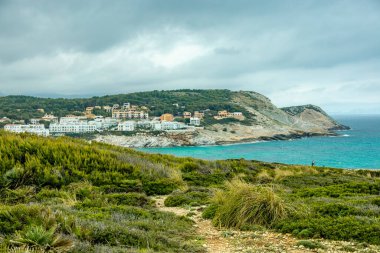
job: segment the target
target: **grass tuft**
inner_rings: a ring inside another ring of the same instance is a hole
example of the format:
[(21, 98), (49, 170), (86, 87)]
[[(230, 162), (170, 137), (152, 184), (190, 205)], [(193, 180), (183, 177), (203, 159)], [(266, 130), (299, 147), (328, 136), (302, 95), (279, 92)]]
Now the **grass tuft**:
[(217, 192), (212, 202), (218, 206), (215, 213), (213, 220), (214, 225), (224, 227), (228, 227), (241, 228), (245, 226), (254, 224), (269, 227), (276, 222), (281, 220), (287, 217), (290, 210), (290, 208), (280, 196), (276, 194), (273, 188), (268, 186), (252, 185), (237, 180), (231, 182), (226, 184), (226, 190)]

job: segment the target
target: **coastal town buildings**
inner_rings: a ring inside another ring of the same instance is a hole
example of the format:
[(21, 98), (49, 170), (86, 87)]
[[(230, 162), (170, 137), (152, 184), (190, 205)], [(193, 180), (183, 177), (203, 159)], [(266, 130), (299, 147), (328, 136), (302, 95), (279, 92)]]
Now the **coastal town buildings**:
[(5, 117), (1, 118), (0, 119), (0, 123), (7, 123), (12, 121), (8, 118), (6, 117)]
[(113, 106), (112, 111), (112, 118), (121, 119), (147, 119), (149, 118), (149, 114), (144, 109), (137, 107), (139, 106), (132, 105), (129, 103), (124, 103), (122, 107), (120, 109), (120, 106), (116, 104)]
[(221, 110), (223, 111), (218, 111), (218, 115), (213, 117), (217, 120), (219, 120), (227, 118), (232, 118), (240, 120), (244, 120), (245, 117), (244, 116), (242, 112), (229, 112), (226, 110)]
[(192, 113), (190, 112), (183, 112), (183, 118), (188, 119), (190, 119), (192, 115)]
[(160, 117), (161, 122), (162, 121), (166, 121), (171, 122), (174, 120), (174, 116), (172, 114), (166, 113), (164, 115), (163, 113)]
[(134, 131), (136, 127), (136, 122), (132, 121), (126, 121), (119, 123), (117, 127), (118, 131)]
[(112, 112), (112, 107), (110, 106), (103, 106), (103, 110), (104, 110), (109, 113)]
[(190, 125), (199, 126), (200, 124), (200, 119), (196, 117), (191, 117), (190, 120), (190, 124), (189, 122)]
[(75, 123), (79, 123), (81, 121), (87, 121), (87, 117), (83, 116), (67, 115), (65, 117), (61, 117), (59, 121), (60, 124)]
[(36, 118), (32, 118), (31, 120), (30, 118), (30, 123), (33, 124), (39, 124), (40, 123), (40, 119)]
[(90, 122), (86, 122), (82, 121), (84, 122), (73, 122), (57, 123), (53, 123), (49, 125), (50, 134), (51, 133), (89, 133), (94, 132), (97, 130), (96, 125)]
[(57, 117), (52, 114), (45, 114), (41, 119), (45, 121), (52, 122), (58, 122), (58, 117)]
[(185, 129), (186, 127), (187, 126), (183, 123), (179, 122), (162, 121), (164, 122), (161, 122), (161, 130), (174, 130)]
[(44, 128), (46, 127), (42, 124), (27, 125), (15, 124), (8, 124), (4, 126), (4, 130), (7, 131), (17, 133), (31, 133), (36, 134), (42, 136), (49, 136), (49, 130)]
[(91, 123), (96, 125), (96, 129), (100, 131), (105, 130), (107, 130), (113, 127), (119, 126), (118, 125), (118, 120), (110, 117), (105, 117), (105, 118), (101, 116), (97, 116), (93, 121), (93, 123)]
[(149, 118), (149, 114), (147, 112), (143, 111), (137, 111), (130, 109), (131, 110), (127, 110), (121, 109), (123, 110), (112, 110), (112, 118), (121, 119), (147, 119)]
[(203, 119), (205, 114), (203, 112), (195, 111), (194, 112), (193, 117), (196, 118)]

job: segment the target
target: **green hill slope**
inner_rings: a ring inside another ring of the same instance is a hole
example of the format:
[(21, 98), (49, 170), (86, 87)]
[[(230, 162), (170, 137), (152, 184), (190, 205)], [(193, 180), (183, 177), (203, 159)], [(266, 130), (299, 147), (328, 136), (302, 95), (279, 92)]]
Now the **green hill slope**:
[[(198, 236), (190, 219), (159, 211), (154, 207), (152, 195), (169, 195), (165, 204), (171, 206), (194, 206), (207, 205), (204, 216), (212, 219), (215, 225), (237, 229), (271, 229), (303, 238), (323, 238), (337, 240), (350, 240), (380, 245), (380, 198), (380, 171), (358, 171), (273, 164), (242, 160), (208, 161), (189, 158), (177, 158), (172, 156), (147, 154), (129, 149), (67, 138), (43, 138), (27, 135), (14, 135), (0, 131), (0, 246), (5, 248), (30, 247), (46, 251), (53, 250), (60, 252), (154, 252), (204, 252), (202, 237)], [(245, 201), (243, 206), (238, 200), (256, 196), (257, 187), (266, 187), (268, 194), (275, 194), (277, 203), (287, 211), (257, 219), (249, 219), (248, 213), (239, 211), (242, 207), (260, 211), (263, 205), (270, 205), (272, 200), (263, 198), (258, 206), (256, 201)], [(239, 179), (241, 183), (236, 184), (232, 195), (226, 182)], [(221, 193), (217, 199), (212, 197), (216, 191)]]
[[(219, 122), (212, 120), (212, 116), (221, 110), (226, 110), (231, 112), (236, 111), (242, 112), (247, 119), (240, 124), (251, 125), (262, 125), (267, 127), (279, 125), (298, 130), (307, 130), (312, 129), (325, 130), (325, 126), (338, 129), (344, 127), (333, 120), (324, 112), (318, 107), (308, 107), (309, 110), (315, 110), (319, 115), (323, 124), (321, 122), (311, 121), (308, 117), (302, 118), (298, 117), (289, 109), (280, 109), (273, 105), (269, 99), (259, 93), (246, 91), (212, 90), (171, 90), (167, 91), (156, 91), (142, 92), (78, 99), (62, 99), (40, 98), (24, 96), (12, 96), (0, 97), (0, 116), (15, 119), (27, 119), (44, 116), (36, 109), (44, 109), (45, 112), (53, 113), (58, 117), (75, 112), (83, 112), (86, 107), (98, 105), (99, 106), (118, 104), (122, 104), (126, 102), (136, 105), (147, 107), (151, 116), (159, 116), (164, 113), (170, 113), (174, 115), (181, 115), (185, 110), (190, 112), (207, 110), (206, 116), (208, 124), (215, 124)], [(96, 113), (105, 114), (100, 109)]]

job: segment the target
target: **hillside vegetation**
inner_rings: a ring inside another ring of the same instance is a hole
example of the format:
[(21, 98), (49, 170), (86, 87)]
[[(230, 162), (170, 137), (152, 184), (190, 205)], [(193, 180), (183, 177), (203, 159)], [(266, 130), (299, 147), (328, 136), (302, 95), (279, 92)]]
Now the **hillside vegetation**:
[[(44, 113), (36, 109), (43, 109), (48, 113), (53, 113), (59, 117), (74, 113), (80, 113), (84, 111), (86, 107), (99, 105), (100, 106), (117, 104), (121, 105), (127, 101), (134, 105), (143, 106), (147, 107), (151, 116), (159, 116), (164, 113), (170, 113), (174, 115), (181, 115), (185, 111), (193, 112), (206, 110), (206, 116), (204, 124), (209, 125), (219, 123), (223, 124), (236, 123), (247, 125), (261, 125), (271, 129), (274, 126), (287, 127), (293, 130), (309, 130), (317, 128), (319, 130), (327, 130), (331, 128), (339, 129), (344, 127), (329, 117), (321, 108), (314, 106), (303, 106), (289, 107), (281, 109), (272, 104), (270, 100), (257, 92), (245, 91), (215, 90), (188, 90), (150, 91), (113, 95), (109, 95), (100, 97), (68, 99), (59, 98), (55, 99), (49, 98), (41, 98), (26, 96), (12, 96), (0, 97), (0, 117), (7, 117), (13, 119), (22, 119), (26, 120), (43, 116)], [(243, 113), (245, 120), (241, 121), (230, 119), (224, 119), (225, 122), (214, 120), (212, 116), (217, 114), (221, 110), (226, 110), (230, 112), (238, 111)], [(299, 116), (305, 111), (322, 120), (316, 122), (311, 118)], [(98, 109), (93, 112), (100, 115), (108, 116), (105, 111)]]
[(0, 131), (0, 248), (24, 251), (28, 248), (40, 252), (205, 252), (202, 236), (197, 235), (191, 219), (160, 211), (154, 205), (154, 195), (167, 195), (165, 206), (205, 206), (203, 217), (211, 220), (215, 226), (249, 231), (260, 229), (290, 233), (301, 239), (318, 238), (352, 241), (365, 244), (380, 245), (380, 171), (348, 170), (274, 164), (243, 160), (207, 161), (190, 158), (179, 158), (167, 155), (147, 154), (133, 150), (94, 142), (90, 143), (66, 137), (58, 138), (44, 138), (28, 135), (17, 135)]
[[(171, 113), (176, 115), (179, 112), (188, 111), (203, 110), (208, 109), (216, 111), (220, 110), (239, 111), (243, 110), (243, 108), (233, 104), (231, 100), (234, 93), (228, 90), (185, 90), (157, 91), (142, 92), (102, 96), (103, 97), (80, 98), (67, 99), (59, 98), (41, 98), (26, 96), (12, 96), (0, 97), (0, 115), (12, 118), (27, 119), (43, 115), (36, 109), (41, 108), (48, 112), (53, 112), (57, 116), (63, 116), (74, 111), (83, 111), (86, 107), (90, 106), (101, 105), (99, 106), (117, 104), (121, 105), (127, 101), (134, 105), (143, 106), (147, 106), (150, 110), (151, 116), (159, 116), (164, 113)], [(178, 106), (172, 104), (178, 104)]]

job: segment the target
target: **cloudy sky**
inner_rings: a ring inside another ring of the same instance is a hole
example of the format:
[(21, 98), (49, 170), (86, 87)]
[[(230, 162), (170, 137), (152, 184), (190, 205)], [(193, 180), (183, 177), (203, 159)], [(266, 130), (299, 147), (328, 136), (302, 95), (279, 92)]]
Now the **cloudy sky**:
[(226, 88), (234, 90), (254, 90), (267, 96), (278, 106), (314, 103), (333, 113), (380, 113), (380, 0), (344, 0), (340, 1), (316, 0), (259, 1), (249, 0), (119, 0), (0, 0), (0, 95), (17, 94), (48, 96), (85, 96), (124, 93), (136, 91), (187, 88)]

